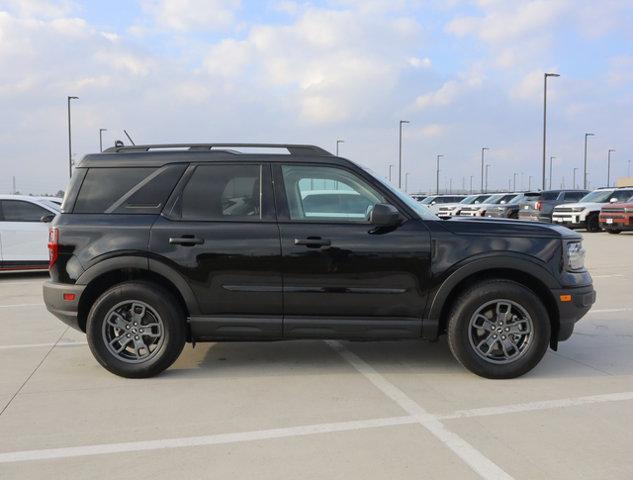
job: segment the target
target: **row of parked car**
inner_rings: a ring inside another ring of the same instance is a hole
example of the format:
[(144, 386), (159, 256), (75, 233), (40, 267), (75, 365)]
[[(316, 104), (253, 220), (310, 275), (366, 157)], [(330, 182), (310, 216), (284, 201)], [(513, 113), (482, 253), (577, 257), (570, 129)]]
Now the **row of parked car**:
[(633, 230), (633, 187), (623, 187), (621, 188), (600, 188), (594, 191), (578, 190), (550, 190), (538, 192), (514, 192), (490, 194), (458, 195), (433, 195), (427, 196), (417, 195), (413, 197), (442, 219), (459, 216), (515, 219), (562, 224), (572, 229), (583, 228), (590, 232), (605, 230), (610, 233), (617, 234), (625, 230)]

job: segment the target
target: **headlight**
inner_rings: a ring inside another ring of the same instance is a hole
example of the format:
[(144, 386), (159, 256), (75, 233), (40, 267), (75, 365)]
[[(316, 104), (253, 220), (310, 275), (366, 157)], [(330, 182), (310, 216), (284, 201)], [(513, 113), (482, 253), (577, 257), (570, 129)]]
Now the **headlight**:
[(582, 242), (578, 241), (574, 241), (566, 244), (566, 269), (570, 271), (577, 271), (584, 270), (585, 266), (585, 256), (586, 252), (582, 245)]
[(585, 210), (585, 207), (573, 207), (572, 210), (574, 212), (581, 212)]

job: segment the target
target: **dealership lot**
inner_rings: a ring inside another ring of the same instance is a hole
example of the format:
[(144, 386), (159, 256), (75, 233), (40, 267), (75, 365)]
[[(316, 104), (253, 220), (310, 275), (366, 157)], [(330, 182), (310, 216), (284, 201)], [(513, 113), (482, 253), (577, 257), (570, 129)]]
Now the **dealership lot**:
[(430, 343), (413, 341), (374, 343), (307, 341), (264, 343), (189, 344), (175, 365), (161, 376), (145, 380), (127, 380), (108, 373), (92, 358), (83, 335), (68, 329), (45, 310), (41, 296), (42, 275), (17, 275), (0, 277), (0, 473), (1, 478), (65, 478), (106, 478), (114, 471), (142, 478), (299, 478), (630, 478), (633, 474), (633, 430), (633, 290), (633, 235), (583, 234), (598, 298), (593, 310), (581, 322), (570, 340), (561, 344), (558, 352), (548, 352), (539, 366), (522, 378), (505, 381), (486, 380), (465, 371), (451, 356), (445, 341)]

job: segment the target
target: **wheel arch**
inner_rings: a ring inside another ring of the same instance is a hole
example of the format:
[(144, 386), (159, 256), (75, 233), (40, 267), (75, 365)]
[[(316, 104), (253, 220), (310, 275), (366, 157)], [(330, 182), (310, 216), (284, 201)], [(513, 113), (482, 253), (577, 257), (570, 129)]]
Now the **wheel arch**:
[(423, 337), (434, 338), (445, 332), (449, 310), (461, 293), (476, 283), (487, 280), (498, 279), (514, 281), (532, 290), (543, 302), (548, 314), (552, 330), (550, 346), (555, 349), (557, 344), (556, 340), (560, 326), (559, 319), (559, 311), (552, 289), (561, 287), (549, 272), (543, 267), (527, 260), (511, 258), (503, 259), (481, 259), (458, 269), (447, 278), (435, 293), (427, 316), (428, 320), (423, 320)]
[(149, 260), (144, 257), (119, 257), (101, 262), (88, 269), (78, 278), (77, 284), (86, 285), (78, 303), (78, 325), (85, 333), (87, 317), (91, 307), (99, 296), (110, 287), (119, 283), (132, 280), (140, 280), (154, 283), (163, 287), (174, 295), (187, 316), (199, 314), (198, 304), (191, 289), (182, 276), (168, 266), (160, 262)]

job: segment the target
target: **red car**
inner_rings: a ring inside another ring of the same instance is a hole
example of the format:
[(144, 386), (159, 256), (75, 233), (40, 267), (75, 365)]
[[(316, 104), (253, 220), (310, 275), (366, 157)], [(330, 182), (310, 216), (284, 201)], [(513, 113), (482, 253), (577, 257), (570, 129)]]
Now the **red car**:
[(625, 202), (621, 203), (613, 203), (605, 205), (600, 212), (599, 218), (600, 226), (609, 233), (614, 234), (618, 234), (625, 230), (633, 230), (633, 196)]

